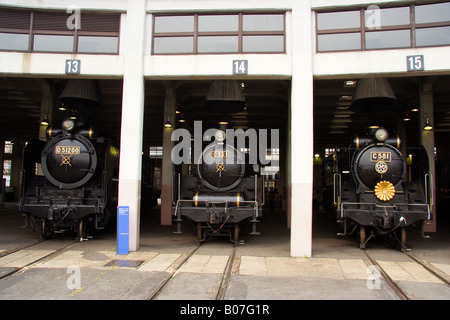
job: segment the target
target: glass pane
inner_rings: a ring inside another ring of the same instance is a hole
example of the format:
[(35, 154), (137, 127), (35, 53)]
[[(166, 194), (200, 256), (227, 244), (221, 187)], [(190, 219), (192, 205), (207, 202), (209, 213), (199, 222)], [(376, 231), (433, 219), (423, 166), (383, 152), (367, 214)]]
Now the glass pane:
[(154, 54), (177, 53), (193, 53), (193, 37), (159, 37), (154, 39)]
[(344, 29), (349, 28), (360, 28), (360, 11), (349, 11), (345, 12), (317, 13), (317, 22), (318, 30)]
[(284, 16), (280, 14), (279, 15), (275, 14), (269, 15), (243, 15), (243, 31), (284, 31)]
[(352, 50), (361, 50), (361, 33), (345, 33), (342, 34), (318, 35), (318, 51), (331, 51)]
[(88, 52), (97, 53), (95, 52), (104, 53), (118, 53), (118, 37), (106, 37), (84, 36), (79, 36), (78, 40), (78, 52)]
[(74, 36), (44, 35), (34, 35), (34, 46), (33, 50), (38, 51), (62, 52), (73, 52), (73, 46)]
[(398, 8), (395, 8), (368, 10), (365, 11), (365, 26), (368, 28), (377, 28), (385, 26), (408, 25), (410, 24), (410, 18), (409, 7), (402, 7)]
[(194, 16), (160, 16), (155, 18), (155, 28), (154, 33), (169, 33), (190, 32), (194, 32)]
[(410, 35), (410, 30), (397, 30), (393, 31), (388, 31), (366, 32), (366, 49), (389, 48), (394, 48), (409, 47), (411, 46)]
[(438, 27), (436, 28), (416, 29), (416, 46), (420, 47), (424, 46), (445, 45), (450, 45), (450, 27)]
[(3, 174), (8, 175), (12, 174), (11, 173), (12, 160), (4, 160), (3, 165)]
[(206, 16), (198, 16), (198, 32), (217, 32), (234, 31), (238, 31), (238, 27), (239, 21), (237, 15), (210, 15)]
[(243, 52), (284, 52), (284, 36), (243, 36)]
[(439, 22), (450, 21), (450, 2), (435, 4), (416, 6), (415, 9), (415, 20), (416, 24), (423, 23)]
[(18, 34), (0, 33), (0, 50), (28, 50), (28, 42), (29, 36), (26, 34)]
[(219, 52), (238, 52), (238, 36), (209, 36), (203, 37), (198, 37), (198, 53)]

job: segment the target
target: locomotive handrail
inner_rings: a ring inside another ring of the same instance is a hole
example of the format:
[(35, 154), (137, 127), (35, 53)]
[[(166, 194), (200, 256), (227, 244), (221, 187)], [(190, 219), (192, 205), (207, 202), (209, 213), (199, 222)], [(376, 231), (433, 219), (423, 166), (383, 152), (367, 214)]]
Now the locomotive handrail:
[[(431, 207), (432, 206), (434, 202), (434, 201), (433, 182), (431, 173), (430, 175), (429, 173), (425, 174), (425, 179), (424, 184), (425, 190), (425, 194), (427, 205), (429, 199), (430, 201), (429, 203)], [(430, 185), (430, 198), (428, 198), (429, 194), (428, 185)]]
[[(335, 173), (333, 177), (333, 199), (334, 205), (337, 205), (338, 211), (341, 207), (341, 201), (340, 203), (341, 197), (341, 176), (339, 173)], [(338, 182), (338, 184), (336, 187), (336, 182)]]
[[(201, 202), (205, 203), (205, 206), (209, 206), (211, 204), (225, 204), (225, 209), (229, 207), (228, 204), (230, 203), (234, 203), (237, 201), (227, 201), (229, 200), (221, 201), (216, 201), (202, 200), (178, 199), (176, 203), (175, 212), (174, 211), (174, 216), (176, 216), (179, 208), (179, 203), (186, 202), (186, 203)], [(244, 201), (239, 201), (240, 204), (244, 203), (248, 203), (253, 205), (256, 209), (258, 208), (258, 204), (257, 200), (242, 200)], [(258, 211), (256, 211), (256, 216), (258, 216)]]
[[(203, 202), (206, 204), (222, 204), (235, 203), (238, 201), (231, 201), (227, 200), (221, 201), (212, 201), (199, 199), (197, 200), (184, 199), (180, 199), (176, 201), (179, 202)], [(249, 203), (257, 205), (258, 204), (256, 200), (241, 200), (240, 199), (239, 204), (245, 203)]]

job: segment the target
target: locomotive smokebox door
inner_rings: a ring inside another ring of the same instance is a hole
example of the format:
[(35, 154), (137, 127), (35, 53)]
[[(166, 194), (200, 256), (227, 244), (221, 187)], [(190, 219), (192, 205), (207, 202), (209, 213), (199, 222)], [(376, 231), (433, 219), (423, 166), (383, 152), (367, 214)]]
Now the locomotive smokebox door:
[(89, 140), (85, 137), (79, 136), (75, 139), (66, 136), (51, 140), (46, 146), (42, 153), (42, 168), (44, 173), (50, 182), (59, 188), (70, 189), (77, 188), (85, 184), (93, 176), (97, 163), (97, 155), (94, 148)]
[(236, 149), (230, 145), (218, 144), (212, 144), (206, 147), (202, 155), (203, 156), (202, 163), (198, 163), (198, 174), (204, 185), (212, 190), (223, 191), (227, 191), (232, 189), (238, 185), (245, 173), (245, 165), (239, 157)]

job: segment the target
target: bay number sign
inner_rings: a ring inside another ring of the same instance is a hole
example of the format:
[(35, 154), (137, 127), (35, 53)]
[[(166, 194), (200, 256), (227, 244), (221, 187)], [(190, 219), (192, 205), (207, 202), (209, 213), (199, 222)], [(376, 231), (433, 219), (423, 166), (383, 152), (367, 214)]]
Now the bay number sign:
[(233, 74), (236, 75), (244, 75), (248, 74), (248, 60), (233, 60)]
[(422, 55), (415, 55), (413, 56), (407, 56), (407, 71), (423, 71), (424, 69), (424, 56)]
[(80, 74), (80, 60), (66, 60), (65, 69), (65, 74)]

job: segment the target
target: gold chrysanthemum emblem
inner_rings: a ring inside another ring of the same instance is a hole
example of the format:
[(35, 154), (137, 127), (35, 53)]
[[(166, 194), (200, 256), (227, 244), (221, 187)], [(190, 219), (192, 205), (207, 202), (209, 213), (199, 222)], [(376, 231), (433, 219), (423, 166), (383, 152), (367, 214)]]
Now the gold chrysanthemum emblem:
[(382, 201), (388, 201), (392, 199), (394, 197), (395, 193), (395, 188), (393, 184), (391, 182), (387, 181), (380, 181), (375, 187), (374, 191), (377, 198)]

